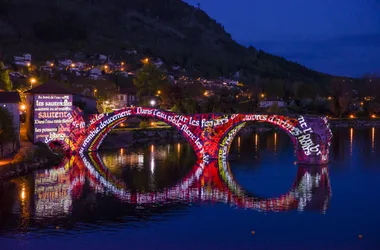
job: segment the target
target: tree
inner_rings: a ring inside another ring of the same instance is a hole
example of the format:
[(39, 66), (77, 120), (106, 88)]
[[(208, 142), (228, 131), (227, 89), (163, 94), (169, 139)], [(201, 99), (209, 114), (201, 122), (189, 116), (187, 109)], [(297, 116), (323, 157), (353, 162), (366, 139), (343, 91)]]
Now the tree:
[(314, 99), (316, 96), (316, 92), (313, 85), (305, 83), (303, 83), (299, 85), (296, 91), (296, 99), (300, 100), (307, 99)]
[(41, 72), (39, 82), (41, 82), (42, 85), (42, 83), (46, 83), (48, 82), (50, 78), (50, 74), (49, 71), (48, 71), (45, 70)]
[(0, 62), (0, 89), (2, 89), (6, 91), (11, 91), (12, 89), (12, 83), (9, 77), (8, 70), (7, 70), (2, 62)]
[(267, 112), (272, 114), (276, 114), (280, 113), (280, 109), (277, 102), (275, 102), (268, 108)]
[(12, 142), (13, 144), (17, 137), (13, 126), (13, 117), (9, 112), (7, 109), (0, 107), (0, 137), (1, 157), (5, 156), (4, 155), (4, 146), (7, 144)]
[(168, 79), (166, 75), (154, 65), (150, 63), (146, 63), (136, 74), (136, 78), (133, 80), (134, 84), (138, 89), (138, 96), (140, 97), (140, 101), (142, 105), (147, 105), (150, 98), (156, 95), (158, 90), (168, 84)]
[(352, 99), (352, 89), (346, 81), (342, 79), (334, 78), (331, 82), (329, 90), (330, 93), (332, 98), (331, 99), (330, 107), (332, 112), (337, 116), (340, 117), (347, 111)]
[(265, 85), (265, 91), (268, 97), (269, 96), (270, 96), (274, 98), (283, 98), (285, 92), (284, 89), (284, 81), (279, 79), (274, 79)]

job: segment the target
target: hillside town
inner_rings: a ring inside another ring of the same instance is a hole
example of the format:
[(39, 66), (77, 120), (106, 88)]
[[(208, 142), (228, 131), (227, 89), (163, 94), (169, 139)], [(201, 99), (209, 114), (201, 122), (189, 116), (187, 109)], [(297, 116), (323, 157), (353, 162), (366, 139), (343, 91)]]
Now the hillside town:
[[(292, 89), (282, 83), (260, 79), (254, 83), (242, 81), (241, 72), (230, 73), (230, 77), (208, 78), (191, 73), (176, 65), (168, 65), (159, 58), (146, 57), (140, 54), (135, 49), (125, 51), (125, 60), (113, 60), (112, 57), (100, 54), (88, 55), (77, 53), (70, 57), (61, 56), (42, 62), (33, 62), (31, 54), (27, 53), (19, 56), (14, 56), (14, 61), (5, 65), (12, 85), (11, 91), (19, 91), (23, 105), (25, 101), (22, 93), (47, 82), (52, 81), (80, 95), (96, 98), (98, 110), (100, 112), (141, 104), (143, 93), (156, 101), (158, 106), (169, 110), (173, 108), (177, 111), (185, 113), (193, 113), (202, 110), (198, 107), (191, 109), (168, 106), (168, 101), (163, 100), (165, 95), (156, 82), (155, 93), (146, 93), (135, 84), (137, 74), (150, 66), (154, 66), (159, 74), (171, 85), (180, 87), (185, 92), (191, 88), (192, 96), (200, 105), (209, 106), (208, 102), (224, 96), (223, 102), (230, 104), (226, 108), (230, 111), (236, 110), (247, 111), (263, 111), (268, 109), (272, 112), (294, 112), (304, 111), (324, 114), (332, 117), (345, 115), (347, 117), (360, 116), (365, 111), (371, 118), (376, 117), (380, 110), (380, 106), (374, 100), (375, 96), (362, 96), (355, 89), (350, 93), (344, 93), (320, 94), (304, 86), (308, 83), (293, 83)], [(338, 101), (341, 107), (331, 108), (331, 102), (337, 99), (348, 99)], [(342, 89), (337, 89), (336, 92), (349, 91)], [(343, 78), (341, 85), (346, 83)], [(180, 106), (176, 102), (174, 106)]]
[[(286, 84), (273, 80), (258, 77), (256, 82), (244, 82), (240, 71), (231, 73), (229, 77), (208, 78), (203, 76), (195, 71), (189, 72), (177, 65), (169, 65), (159, 58), (149, 57), (140, 54), (135, 50), (126, 51), (123, 60), (115, 60), (110, 56), (100, 54), (88, 55), (77, 53), (71, 56), (66, 55), (40, 62), (33, 60), (33, 56), (28, 53), (22, 55), (14, 56), (13, 61), (0, 65), (2, 74), (1, 80), (0, 104), (2, 108), (6, 108), (13, 118), (16, 139), (4, 154), (9, 154), (20, 143), (20, 123), (27, 123), (27, 113), (34, 104), (30, 97), (40, 94), (73, 95), (73, 105), (81, 109), (85, 115), (101, 114), (129, 107), (141, 106), (158, 108), (169, 111), (186, 114), (203, 113), (243, 113), (252, 112), (288, 115), (295, 113), (303, 113), (326, 116), (333, 119), (341, 118), (356, 119), (369, 119), (376, 120), (380, 114), (380, 106), (376, 100), (376, 90), (368, 97), (358, 91), (347, 87), (351, 79), (339, 79), (331, 83), (332, 88), (328, 93), (321, 91), (317, 92), (311, 88), (312, 84), (295, 82)], [(137, 126), (145, 127), (160, 124), (153, 121), (146, 121), (137, 119)], [(379, 80), (374, 78), (366, 80), (376, 86)], [(136, 126), (122, 123), (118, 126), (125, 127)], [(347, 125), (337, 121), (340, 127)]]

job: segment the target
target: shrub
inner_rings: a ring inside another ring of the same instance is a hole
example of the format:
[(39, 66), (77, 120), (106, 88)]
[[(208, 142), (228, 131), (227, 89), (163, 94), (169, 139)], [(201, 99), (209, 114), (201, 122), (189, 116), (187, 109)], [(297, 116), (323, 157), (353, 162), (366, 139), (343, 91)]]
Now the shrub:
[(146, 121), (141, 121), (139, 125), (140, 128), (144, 129), (149, 127), (149, 123)]

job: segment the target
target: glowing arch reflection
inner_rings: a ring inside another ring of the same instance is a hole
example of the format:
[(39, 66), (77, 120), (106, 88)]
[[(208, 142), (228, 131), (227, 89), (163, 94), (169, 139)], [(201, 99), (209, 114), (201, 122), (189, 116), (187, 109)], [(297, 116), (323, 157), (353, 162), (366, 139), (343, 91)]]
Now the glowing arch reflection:
[(230, 169), (227, 161), (213, 161), (208, 163), (198, 160), (190, 172), (179, 182), (171, 187), (155, 192), (133, 192), (127, 187), (125, 183), (111, 174), (105, 166), (97, 153), (92, 153), (85, 157), (75, 159), (83, 166), (87, 169), (87, 176), (89, 177), (91, 186), (96, 192), (111, 192), (116, 197), (124, 202), (141, 205), (160, 204), (170, 203), (174, 201), (185, 202), (206, 201), (224, 203), (246, 209), (253, 209), (259, 211), (277, 211), (296, 210), (301, 211), (310, 209), (325, 212), (328, 207), (331, 195), (331, 191), (327, 166), (312, 167), (302, 166), (298, 166), (297, 174), (293, 184), (289, 190), (281, 196), (272, 198), (265, 198), (253, 196), (247, 192), (235, 181)]

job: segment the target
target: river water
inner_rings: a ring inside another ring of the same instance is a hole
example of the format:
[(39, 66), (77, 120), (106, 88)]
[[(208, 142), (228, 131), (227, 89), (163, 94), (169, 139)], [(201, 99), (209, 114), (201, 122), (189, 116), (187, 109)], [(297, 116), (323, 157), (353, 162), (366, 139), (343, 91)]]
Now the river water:
[(292, 144), (287, 135), (281, 132), (271, 132), (247, 135), (236, 138), (231, 149), (230, 162), (211, 163), (206, 166), (197, 160), (188, 143), (148, 144), (134, 147), (101, 152), (81, 158), (71, 157), (59, 165), (46, 170), (39, 170), (12, 180), (0, 182), (0, 249), (256, 249), (380, 249), (379, 227), (380, 221), (380, 166), (378, 159), (380, 152), (380, 129), (335, 129), (331, 150), (331, 164), (313, 168), (297, 165)]

